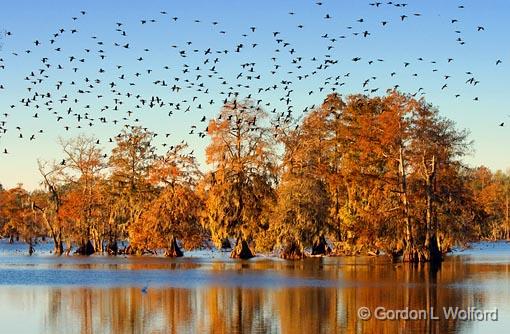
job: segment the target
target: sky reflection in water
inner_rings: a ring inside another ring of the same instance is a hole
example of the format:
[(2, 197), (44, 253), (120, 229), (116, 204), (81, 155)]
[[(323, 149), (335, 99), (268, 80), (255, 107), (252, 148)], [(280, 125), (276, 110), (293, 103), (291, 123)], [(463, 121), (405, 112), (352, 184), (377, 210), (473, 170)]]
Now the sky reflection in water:
[[(496, 244), (478, 244), (472, 249), (451, 255), (439, 270), (431, 270), (428, 265), (416, 266), (393, 264), (384, 258), (362, 257), (313, 259), (297, 262), (289, 262), (268, 258), (259, 258), (245, 262), (232, 260), (219, 253), (213, 258), (198, 257), (205, 254), (189, 254), (196, 257), (173, 260), (164, 258), (63, 257), (59, 258), (45, 255), (31, 257), (13, 254), (0, 256), (0, 321), (3, 333), (55, 333), (64, 331), (68, 333), (364, 333), (505, 333), (510, 323), (510, 260), (510, 247), (505, 242)], [(386, 321), (374, 319), (363, 321), (358, 318), (357, 311), (362, 305), (374, 310), (379, 306), (388, 309), (423, 309), (432, 306), (438, 314), (444, 307), (491, 309), (498, 308), (498, 322), (456, 321), (452, 320)], [(140, 290), (146, 284), (149, 288), (146, 294)]]

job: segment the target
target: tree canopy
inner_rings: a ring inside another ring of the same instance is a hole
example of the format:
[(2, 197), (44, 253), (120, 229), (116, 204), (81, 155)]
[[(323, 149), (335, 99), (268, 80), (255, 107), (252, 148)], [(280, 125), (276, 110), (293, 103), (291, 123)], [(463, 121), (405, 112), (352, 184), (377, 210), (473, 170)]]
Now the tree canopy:
[[(385, 254), (411, 262), (439, 261), (452, 246), (484, 238), (510, 238), (510, 174), (500, 171), (494, 172), (484, 167), (469, 168), (462, 159), (471, 149), (468, 133), (441, 115), (436, 108), (424, 100), (390, 90), (386, 95), (375, 97), (357, 94), (343, 97), (335, 93), (327, 96), (322, 104), (295, 120), (290, 113), (278, 113), (272, 118), (258, 102), (247, 99), (226, 101), (216, 117), (209, 122), (207, 131), (210, 141), (205, 152), (208, 168), (204, 173), (187, 143), (180, 142), (161, 155), (153, 144), (154, 134), (142, 127), (127, 127), (115, 137), (115, 146), (109, 154), (105, 154), (95, 138), (82, 136), (60, 141), (63, 157), (52, 162), (38, 161), (44, 190), (28, 192), (20, 186), (7, 190), (0, 187), (0, 231), (4, 236), (21, 238), (31, 245), (37, 237), (47, 236), (53, 239), (56, 254), (69, 253), (73, 247), (80, 255), (98, 252), (140, 254), (161, 252), (168, 256), (182, 256), (184, 251), (209, 246), (209, 240), (218, 247), (228, 245), (230, 240), (236, 240), (231, 257), (250, 258), (258, 251), (275, 252), (286, 259), (298, 259), (310, 255)], [(129, 246), (119, 249), (118, 241), (126, 241)]]

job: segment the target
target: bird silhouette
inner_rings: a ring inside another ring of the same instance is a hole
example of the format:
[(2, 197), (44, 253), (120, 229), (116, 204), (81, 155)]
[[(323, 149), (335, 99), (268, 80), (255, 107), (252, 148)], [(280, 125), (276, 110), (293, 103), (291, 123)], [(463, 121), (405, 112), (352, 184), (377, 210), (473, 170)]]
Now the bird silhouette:
[[(293, 8), (281, 12), (292, 23), (260, 26), (256, 20), (244, 22), (238, 34), (221, 20), (211, 22), (201, 17), (169, 17), (170, 9), (153, 10), (147, 9), (128, 23), (111, 19), (111, 33), (98, 30), (87, 35), (88, 29), (82, 29), (82, 16), (94, 14), (83, 9), (74, 15), (67, 26), (63, 20), (48, 36), (31, 37), (28, 45), (8, 54), (10, 58), (37, 57), (39, 62), (24, 69), (19, 79), (25, 86), (22, 92), (5, 106), (16, 109), (15, 118), (27, 109), (34, 124), (50, 124), (56, 131), (88, 130), (93, 134), (102, 133), (107, 127), (116, 132), (119, 128), (149, 121), (153, 117), (182, 117), (187, 124), (185, 133), (202, 139), (209, 130), (205, 123), (218, 106), (233, 101), (233, 110), (238, 109), (237, 100), (251, 99), (257, 108), (266, 108), (276, 117), (275, 125), (291, 118), (297, 110), (307, 112), (315, 108), (297, 100), (296, 95), (305, 95), (311, 99), (320, 98), (320, 94), (356, 87), (367, 94), (376, 94), (385, 89), (380, 86), (382, 78), (390, 80), (387, 85), (396, 89), (405, 86), (400, 80), (421, 78), (424, 73), (439, 72), (432, 83), (434, 91), (463, 100), (469, 94), (454, 94), (448, 91), (457, 88), (456, 79), (475, 91), (479, 86), (479, 77), (471, 73), (465, 76), (456, 73), (455, 67), (464, 63), (449, 53), (434, 60), (411, 54), (417, 61), (407, 61), (396, 56), (403, 69), (392, 68), (391, 61), (376, 55), (373, 47), (382, 33), (389, 34), (417, 21), (426, 20), (428, 12), (417, 10), (409, 11), (407, 4), (389, 1), (368, 3), (379, 15), (372, 17), (356, 15), (343, 27), (333, 27), (335, 14), (320, 2), (313, 6), (318, 21), (295, 22), (306, 14), (313, 14)], [(447, 17), (446, 23), (452, 22), (454, 37), (450, 42), (464, 45), (470, 40), (462, 26), (467, 22), (457, 12)], [(33, 141), (43, 137), (43, 133), (23, 127), (14, 134), (21, 141)], [(172, 32), (184, 30), (187, 24), (193, 24), (201, 38), (177, 38)], [(350, 55), (342, 44), (355, 43), (356, 35), (363, 46), (357, 55)], [(7, 131), (12, 117), (1, 118), (0, 136)], [(115, 135), (109, 133), (95, 143), (114, 144)], [(353, 75), (339, 75), (338, 68), (351, 65)], [(150, 43), (154, 29), (159, 29), (158, 43)], [(165, 128), (159, 137), (155, 132), (154, 140), (171, 137)], [(168, 56), (162, 64), (156, 59), (162, 51)], [(309, 34), (308, 39), (289, 38), (293, 35)], [(505, 65), (495, 56), (497, 69), (504, 69)], [(0, 91), (9, 90), (9, 86), (0, 81)], [(482, 25), (473, 25), (477, 32), (486, 30)], [(459, 73), (475, 71), (465, 65)], [(414, 93), (425, 95), (424, 85)], [(0, 59), (0, 71), (5, 69), (4, 59)], [(4, 32), (4, 37), (13, 37), (12, 32)], [(320, 27), (320, 31), (313, 32), (315, 27)], [(64, 38), (70, 45), (62, 44)], [(157, 126), (173, 122), (161, 122)], [(158, 142), (166, 147), (166, 142)]]

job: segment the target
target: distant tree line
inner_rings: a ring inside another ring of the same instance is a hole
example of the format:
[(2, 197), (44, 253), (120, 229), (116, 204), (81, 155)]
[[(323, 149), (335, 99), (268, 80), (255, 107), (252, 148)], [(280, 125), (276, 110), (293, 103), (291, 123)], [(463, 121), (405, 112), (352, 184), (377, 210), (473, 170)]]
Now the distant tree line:
[[(144, 254), (164, 250), (165, 256), (180, 257), (184, 251), (203, 247), (212, 242), (219, 248), (231, 248), (230, 240), (235, 240), (231, 257), (248, 259), (258, 252), (276, 252), (285, 259), (299, 259), (309, 255), (385, 254), (411, 262), (438, 261), (455, 245), (475, 240), (510, 238), (509, 207), (510, 175), (499, 171), (495, 173), (484, 167), (468, 168), (461, 161), (471, 148), (467, 132), (456, 129), (453, 122), (439, 115), (438, 110), (423, 100), (391, 90), (386, 96), (372, 97), (353, 95), (343, 98), (336, 94), (329, 95), (320, 106), (296, 120), (289, 111), (269, 116), (260, 104), (250, 100), (233, 100), (224, 104), (218, 116), (209, 122), (207, 130), (210, 141), (205, 153), (210, 168), (205, 172), (201, 171), (189, 147), (184, 143), (172, 146), (165, 155), (158, 155), (153, 142), (155, 135), (143, 127), (127, 127), (115, 138), (116, 144), (109, 155), (104, 154), (95, 138), (82, 136), (59, 141), (64, 157), (61, 161), (37, 162), (44, 190), (29, 192), (20, 186), (7, 190), (0, 187), (0, 234), (11, 239), (20, 238), (28, 243), (30, 254), (37, 236), (53, 239), (55, 255), (68, 254), (74, 249), (77, 254), (108, 253)], [(119, 247), (120, 240), (129, 242), (127, 247)]]

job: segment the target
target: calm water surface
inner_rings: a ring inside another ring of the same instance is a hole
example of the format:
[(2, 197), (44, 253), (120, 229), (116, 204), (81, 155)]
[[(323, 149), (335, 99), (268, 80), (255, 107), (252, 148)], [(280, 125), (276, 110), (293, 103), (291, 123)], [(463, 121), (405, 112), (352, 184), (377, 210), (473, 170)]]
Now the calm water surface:
[[(440, 268), (432, 269), (428, 265), (417, 266), (393, 264), (384, 258), (368, 257), (326, 258), (293, 262), (261, 257), (248, 261), (234, 261), (219, 253), (192, 253), (190, 257), (180, 259), (119, 257), (53, 257), (42, 250), (30, 258), (15, 250), (26, 246), (10, 245), (0, 241), (0, 332), (7, 333), (308, 333), (507, 333), (510, 326), (510, 245), (506, 243), (475, 244), (472, 249), (450, 255)], [(462, 310), (497, 310), (497, 321), (446, 319), (443, 307)], [(377, 307), (380, 317), (391, 317), (391, 310), (427, 311), (427, 317), (417, 320), (388, 320), (374, 319)], [(359, 307), (367, 307), (373, 316), (368, 320), (362, 320), (358, 315)], [(440, 319), (429, 319), (432, 308), (434, 317)]]

